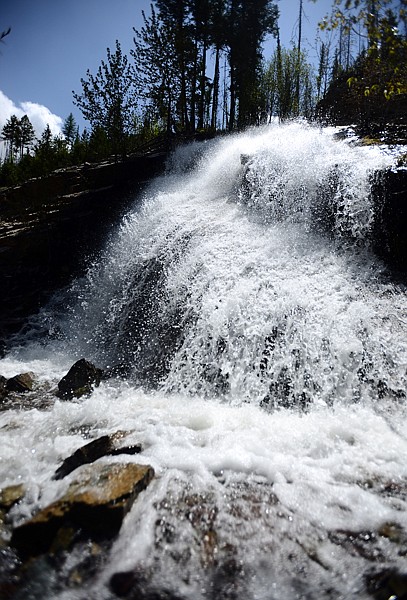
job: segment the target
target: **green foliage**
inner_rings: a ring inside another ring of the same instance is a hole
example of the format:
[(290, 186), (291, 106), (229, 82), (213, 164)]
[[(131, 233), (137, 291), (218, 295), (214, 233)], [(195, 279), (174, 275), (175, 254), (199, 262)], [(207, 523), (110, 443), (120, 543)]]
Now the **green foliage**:
[[(336, 30), (339, 34), (331, 82), (326, 94), (318, 106), (319, 115), (335, 123), (354, 122), (364, 132), (376, 133), (385, 122), (392, 121), (401, 124), (405, 121), (407, 90), (407, 39), (401, 32), (406, 26), (406, 0), (396, 4), (390, 0), (335, 0), (332, 15), (326, 18), (321, 25), (324, 29)], [(350, 47), (355, 41), (359, 47), (358, 55), (350, 61)]]
[(17, 153), (20, 146), (21, 131), (20, 126), (20, 120), (13, 114), (7, 121), (4, 126), (2, 131), (2, 135), (1, 139), (6, 142), (7, 146), (7, 161), (12, 162), (16, 159)]
[(75, 118), (71, 112), (65, 120), (62, 128), (62, 132), (69, 147), (73, 147), (72, 146), (77, 136), (78, 132), (78, 127), (76, 123)]
[(228, 53), (231, 73), (231, 111), (229, 128), (234, 129), (235, 121), (233, 101), (235, 96), (236, 101), (237, 117), (236, 121), (239, 128), (257, 123), (259, 111), (258, 100), (258, 90), (261, 77), (262, 58), (261, 45), (266, 35), (275, 32), (276, 23), (278, 14), (277, 7), (268, 0), (231, 0), (229, 12), (229, 32), (227, 38)]
[[(330, 17), (326, 17), (320, 25), (321, 29), (340, 29), (339, 52), (341, 56), (342, 35), (354, 36), (366, 42), (367, 47), (358, 57), (356, 66), (358, 73), (357, 77), (352, 73), (347, 79), (349, 85), (355, 85), (359, 93), (367, 96), (380, 94), (387, 100), (397, 94), (407, 94), (407, 80), (405, 59), (407, 50), (407, 39), (398, 31), (402, 27), (406, 27), (406, 0), (401, 0), (397, 11), (393, 0), (335, 0), (333, 12)], [(339, 61), (344, 70), (348, 72), (351, 68), (349, 60), (344, 64), (340, 56)]]
[(135, 81), (134, 69), (129, 63), (127, 56), (123, 54), (119, 42), (116, 40), (116, 49), (114, 53), (107, 49), (107, 62), (102, 61), (96, 75), (92, 75), (88, 69), (86, 79), (81, 78), (82, 94), (73, 93), (75, 103), (81, 111), (85, 119), (89, 122), (94, 133), (101, 129), (105, 131), (110, 148), (110, 152), (116, 155), (126, 155), (126, 137), (131, 126), (136, 106)]
[[(266, 35), (274, 32), (277, 15), (276, 5), (269, 0), (158, 0), (149, 17), (143, 13), (144, 24), (140, 31), (135, 31), (135, 47), (132, 52), (135, 63), (140, 96), (144, 94), (145, 105), (149, 108), (154, 122), (158, 122), (170, 132), (174, 125), (178, 131), (191, 131), (216, 128), (220, 95), (220, 73), (221, 55), (227, 59), (229, 66), (229, 88), (225, 84), (223, 98), (228, 130), (257, 123), (259, 112), (259, 83), (261, 75), (261, 45)], [(213, 74), (208, 74), (207, 55), (210, 50), (215, 55), (215, 68)]]
[(298, 53), (298, 49), (294, 46), (289, 49), (281, 48), (279, 43), (277, 48), (269, 62), (264, 67), (262, 82), (264, 104), (264, 113), (270, 117), (277, 116), (281, 119), (295, 118), (300, 116), (308, 118), (312, 117), (315, 106), (314, 83), (314, 75), (312, 67), (308, 62), (306, 54), (302, 52)]
[[(16, 185), (31, 178), (44, 176), (53, 170), (82, 162), (88, 157), (89, 150), (86, 144), (80, 139), (78, 133), (71, 146), (64, 137), (53, 135), (48, 124), (39, 139), (34, 143), (34, 132), (28, 118), (23, 116), (20, 121), (14, 114), (7, 122), (3, 130), (3, 137), (9, 144), (5, 162), (0, 167), (0, 186), (9, 186)], [(10, 141), (14, 149), (10, 155)], [(16, 129), (16, 124), (22, 126)], [(14, 137), (17, 129), (18, 136)]]

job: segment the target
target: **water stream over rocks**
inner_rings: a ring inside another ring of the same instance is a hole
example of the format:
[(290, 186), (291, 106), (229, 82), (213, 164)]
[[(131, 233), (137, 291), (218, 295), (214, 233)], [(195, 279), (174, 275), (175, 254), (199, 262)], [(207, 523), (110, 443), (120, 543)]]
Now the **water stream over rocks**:
[[(26, 329), (0, 364), (0, 373), (7, 377), (32, 370), (38, 389), (28, 394), (53, 396), (45, 407), (9, 407), (0, 414), (0, 488), (23, 483), (26, 494), (7, 513), (14, 528), (65, 495), (76, 471), (59, 480), (52, 477), (63, 461), (89, 441), (126, 429), (126, 445), (142, 445), (140, 454), (100, 457), (105, 464), (132, 462), (153, 467), (155, 476), (127, 513), (118, 534), (108, 542), (82, 541), (71, 549), (40, 556), (17, 576), (19, 558), (4, 546), (0, 580), (10, 582), (9, 598), (110, 599), (234, 599), (238, 600), (407, 598), (407, 428), (406, 424), (407, 302), (405, 286), (395, 281), (372, 251), (376, 209), (370, 190), (380, 170), (392, 168), (395, 158), (387, 148), (358, 146), (350, 141), (335, 139), (331, 130), (290, 123), (185, 147), (173, 154), (166, 176), (156, 178), (130, 211), (86, 275), (58, 295)], [(53, 395), (53, 389), (71, 365), (84, 356), (108, 374), (90, 395), (68, 401)]]

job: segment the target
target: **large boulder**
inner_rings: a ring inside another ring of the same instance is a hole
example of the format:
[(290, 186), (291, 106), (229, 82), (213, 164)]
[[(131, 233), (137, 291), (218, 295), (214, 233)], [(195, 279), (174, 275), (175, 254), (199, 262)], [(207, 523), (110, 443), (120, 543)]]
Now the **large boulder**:
[(15, 528), (12, 534), (11, 545), (16, 548), (22, 559), (48, 552), (58, 532), (69, 529), (79, 531), (90, 537), (107, 538), (114, 536), (119, 530), (124, 517), (141, 491), (147, 487), (154, 475), (153, 467), (146, 465), (115, 463), (111, 464), (96, 464), (91, 467), (83, 467), (64, 495), (52, 504), (41, 510), (37, 515)]
[(98, 369), (95, 365), (82, 358), (73, 365), (65, 376), (61, 380), (58, 385), (59, 396), (63, 399), (71, 399), (75, 397), (78, 398), (84, 395), (88, 395), (92, 392), (93, 388), (99, 386), (102, 376), (102, 370)]

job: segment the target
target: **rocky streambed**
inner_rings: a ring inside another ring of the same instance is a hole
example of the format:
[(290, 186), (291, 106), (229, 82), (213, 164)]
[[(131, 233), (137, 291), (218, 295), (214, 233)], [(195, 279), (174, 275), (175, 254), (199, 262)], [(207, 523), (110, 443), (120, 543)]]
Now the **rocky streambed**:
[[(327, 530), (314, 519), (305, 528), (299, 515), (281, 502), (276, 485), (255, 474), (242, 478), (238, 472), (220, 470), (216, 475), (217, 484), (203, 489), (194, 485), (194, 476), (181, 480), (168, 478), (165, 472), (156, 473), (143, 457), (144, 449), (133, 430), (119, 430), (88, 440), (89, 432), (82, 431), (83, 442), (75, 451), (61, 459), (53, 474), (44, 478), (36, 503), (30, 496), (28, 481), (18, 481), (0, 489), (0, 596), (6, 600), (19, 599), (100, 597), (100, 588), (92, 592), (96, 580), (104, 578), (104, 597), (138, 600), (186, 600), (191, 594), (184, 591), (199, 583), (200, 597), (215, 600), (249, 598), (278, 598), (282, 579), (285, 598), (370, 598), (382, 600), (407, 598), (407, 573), (400, 567), (407, 556), (407, 532), (395, 521), (383, 521), (378, 528), (360, 530), (344, 527)], [(90, 398), (98, 386), (113, 375), (80, 358), (57, 384), (40, 382), (32, 372), (0, 379), (0, 411), (12, 414), (23, 411), (51, 411), (56, 402), (80, 404)], [(125, 559), (122, 568), (108, 569), (112, 549), (122, 528), (134, 528), (134, 521), (123, 521), (136, 503), (141, 520), (151, 521), (151, 501), (144, 498), (143, 491), (155, 481), (158, 490), (165, 482), (165, 493), (152, 494), (155, 518), (152, 523), (155, 562), (138, 561), (130, 570)], [(402, 510), (407, 500), (407, 484), (400, 481), (361, 479), (358, 485)], [(357, 581), (351, 581), (345, 595), (338, 594), (337, 581), (345, 577), (347, 563), (361, 570)], [(277, 570), (280, 583), (265, 596), (264, 586), (271, 576), (269, 568)], [(44, 502), (49, 487), (60, 480), (62, 487), (50, 503)], [(257, 547), (259, 564), (254, 565), (244, 551), (248, 545)], [(253, 587), (264, 591), (253, 596)]]

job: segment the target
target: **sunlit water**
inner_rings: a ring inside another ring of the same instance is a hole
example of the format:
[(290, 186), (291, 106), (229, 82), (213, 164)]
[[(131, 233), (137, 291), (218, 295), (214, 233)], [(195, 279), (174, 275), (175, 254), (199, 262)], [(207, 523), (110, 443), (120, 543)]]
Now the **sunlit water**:
[[(364, 579), (380, 565), (402, 569), (405, 557), (396, 543), (378, 532), (388, 523), (407, 541), (406, 497), (393, 491), (405, 488), (407, 472), (407, 434), (405, 400), (407, 357), (407, 301), (404, 288), (391, 282), (369, 249), (375, 207), (368, 193), (374, 172), (391, 164), (392, 158), (379, 148), (363, 148), (333, 139), (332, 132), (294, 124), (272, 127), (210, 143), (192, 145), (173, 155), (168, 174), (155, 181), (109, 242), (99, 262), (61, 298), (56, 298), (0, 365), (0, 372), (7, 377), (31, 369), (40, 380), (57, 382), (75, 360), (83, 356), (104, 368), (119, 366), (127, 377), (103, 382), (89, 398), (75, 402), (56, 401), (53, 409), (1, 412), (0, 480), (3, 485), (25, 482), (29, 492), (24, 503), (12, 510), (16, 524), (56, 498), (67, 488), (70, 478), (59, 482), (49, 479), (62, 460), (88, 440), (120, 429), (130, 431), (129, 441), (141, 442), (145, 450), (133, 460), (154, 466), (157, 477), (128, 514), (103, 571), (80, 589), (46, 593), (63, 598), (112, 598), (108, 583), (113, 573), (140, 568), (148, 570), (152, 587), (174, 591), (184, 598), (345, 598), (367, 598)], [(349, 531), (361, 537), (354, 547), (345, 544)]]

